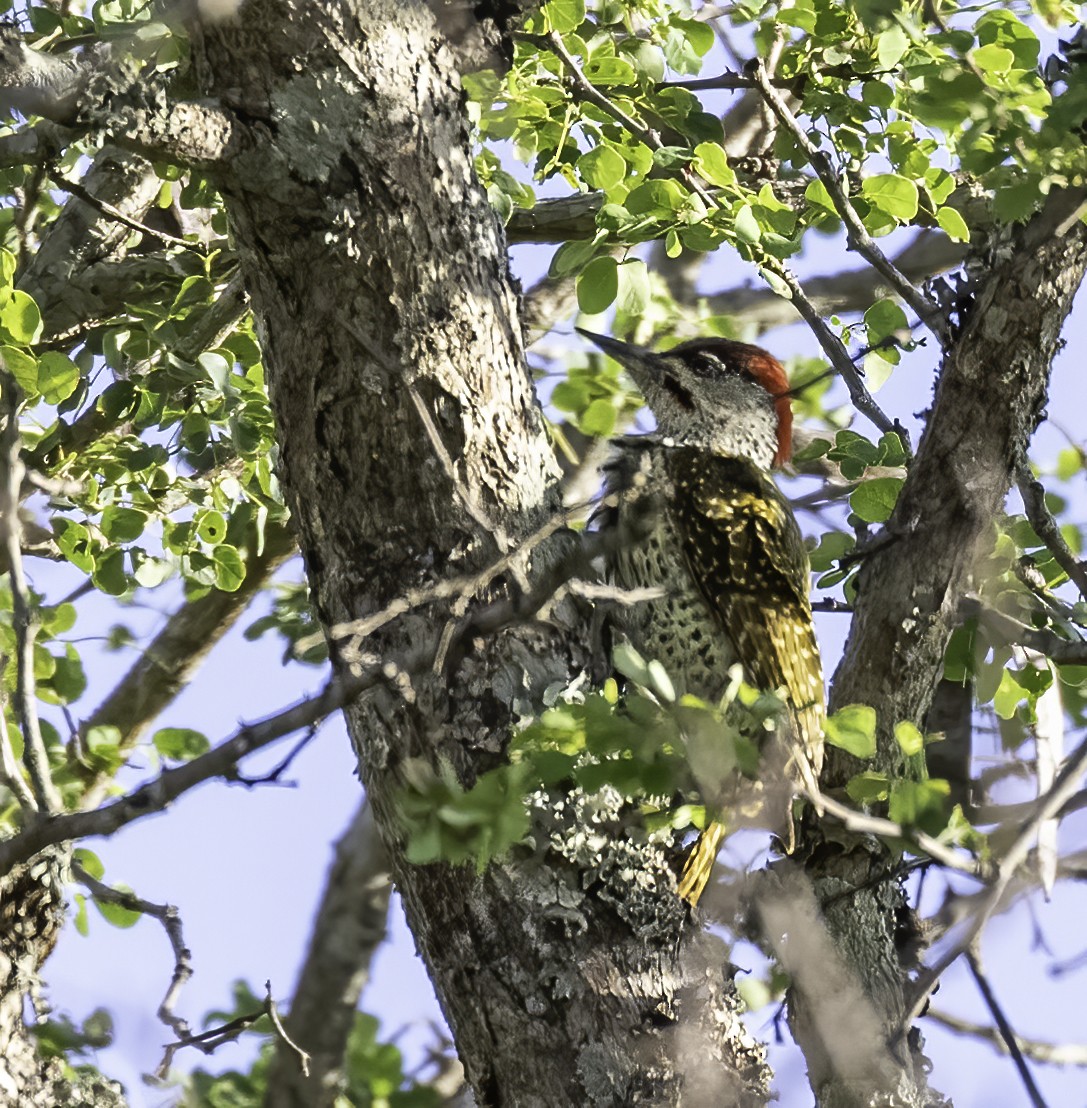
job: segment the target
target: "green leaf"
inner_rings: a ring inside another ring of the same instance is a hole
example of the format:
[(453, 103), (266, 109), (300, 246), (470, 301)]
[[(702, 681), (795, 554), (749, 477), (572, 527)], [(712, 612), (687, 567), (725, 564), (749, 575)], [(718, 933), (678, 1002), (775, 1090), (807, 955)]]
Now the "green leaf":
[(1041, 180), (1037, 176), (1029, 175), (1017, 183), (996, 189), (993, 199), (993, 210), (998, 219), (1003, 222), (1011, 222), (1023, 219), (1031, 215), (1042, 198)]
[(57, 404), (71, 396), (80, 383), (81, 374), (78, 366), (63, 354), (53, 351), (46, 351), (40, 356), (38, 364), (38, 390), (48, 404)]
[(574, 413), (580, 412), (586, 408), (590, 401), (590, 387), (589, 382), (583, 379), (574, 380), (568, 379), (557, 384), (552, 392), (550, 402), (557, 410)]
[(589, 151), (578, 159), (577, 166), (582, 178), (591, 188), (607, 191), (614, 188), (626, 179), (628, 171), (627, 164), (624, 158), (612, 148), (601, 145)]
[(715, 39), (713, 29), (708, 23), (689, 19), (674, 19), (671, 24), (683, 34), (693, 51), (700, 57), (704, 56), (712, 49)]
[(55, 656), (56, 665), (49, 684), (61, 701), (69, 704), (79, 699), (86, 690), (87, 680), (79, 654), (75, 647), (70, 643), (66, 645), (64, 656)]
[(120, 729), (112, 725), (99, 725), (88, 729), (83, 740), (84, 750), (94, 766), (112, 774), (118, 769), (123, 760), (119, 748), (121, 737)]
[(736, 179), (734, 171), (728, 164), (727, 156), (721, 145), (716, 143), (699, 143), (695, 148), (695, 155), (692, 166), (705, 180), (719, 187), (729, 187), (735, 184)]
[(128, 584), (124, 567), (124, 552), (118, 548), (114, 548), (107, 551), (101, 556), (95, 559), (92, 575), (92, 579), (96, 587), (102, 591), (112, 595), (122, 595), (128, 590)]
[(100, 527), (106, 538), (115, 543), (127, 543), (139, 538), (143, 532), (149, 518), (145, 512), (132, 508), (111, 506), (103, 512)]
[(633, 65), (625, 59), (613, 56), (594, 55), (583, 68), (583, 74), (590, 83), (601, 86), (618, 85), (633, 85), (637, 82)]
[(549, 276), (553, 278), (560, 278), (578, 271), (592, 259), (597, 250), (597, 244), (591, 240), (576, 240), (562, 244), (553, 257), (549, 267)]
[(193, 524), (198, 537), (204, 542), (210, 545), (217, 545), (223, 542), (227, 533), (227, 522), (220, 512), (213, 510), (204, 510), (194, 515)]
[(825, 738), (829, 744), (844, 750), (857, 758), (866, 759), (874, 757), (876, 750), (876, 713), (873, 707), (858, 704), (843, 707), (828, 717), (825, 727)]
[(824, 572), (831, 569), (843, 556), (855, 547), (855, 539), (850, 533), (831, 531), (822, 535), (817, 546), (810, 554), (810, 562), (812, 570), (816, 572)]
[(152, 738), (153, 744), (158, 752), (165, 758), (176, 761), (188, 761), (208, 751), (211, 747), (208, 739), (200, 732), (186, 728), (166, 728), (156, 731)]
[(958, 211), (953, 208), (945, 206), (937, 209), (936, 214), (937, 223), (954, 242), (970, 242), (970, 231), (965, 221)]
[(900, 779), (892, 783), (888, 809), (888, 818), (904, 827), (916, 827), (933, 836), (938, 835), (946, 826), (950, 811), (949, 800), (950, 784), (941, 778), (919, 781)]
[(897, 222), (907, 222), (916, 216), (918, 208), (918, 190), (914, 182), (897, 174), (882, 174), (867, 178), (862, 182), (861, 195), (875, 207)]
[(90, 573), (94, 566), (94, 553), (95, 545), (87, 528), (83, 525), (67, 519), (61, 518), (54, 520), (54, 529), (58, 547), (72, 565), (83, 572)]
[(0, 354), (3, 364), (14, 377), (21, 388), (28, 398), (32, 399), (38, 395), (40, 391), (38, 387), (38, 362), (33, 356), (10, 345), (0, 346)]
[(134, 573), (134, 577), (138, 585), (144, 588), (154, 588), (172, 576), (174, 572), (174, 566), (169, 562), (163, 559), (147, 556), (138, 551), (132, 551), (136, 563)]
[(909, 39), (900, 25), (896, 24), (876, 37), (877, 48), (876, 56), (880, 70), (893, 70), (909, 48)]
[(847, 782), (846, 789), (847, 795), (856, 803), (863, 806), (869, 806), (886, 800), (890, 793), (890, 783), (887, 775), (873, 771), (866, 771), (860, 774), (856, 775)]
[(850, 507), (859, 518), (869, 523), (885, 522), (892, 513), (904, 480), (898, 477), (881, 477), (863, 481), (850, 496)]
[(1006, 74), (1014, 67), (1015, 57), (1011, 50), (991, 43), (980, 47), (973, 51), (971, 56), (976, 65), (984, 72), (1000, 75)]
[(20, 290), (13, 290), (10, 298), (0, 310), (0, 325), (6, 337), (15, 344), (24, 346), (31, 345), (40, 339), (42, 324), (41, 318), (37, 305), (29, 295)]
[(585, 409), (579, 420), (579, 425), (582, 431), (588, 435), (604, 438), (611, 436), (614, 432), (617, 412), (615, 407), (610, 399), (602, 398), (592, 401)]
[(1014, 716), (1019, 705), (1025, 698), (1026, 693), (1010, 670), (1004, 669), (1001, 675), (1000, 683), (993, 697), (993, 704), (994, 710), (999, 717), (1006, 720)]
[(220, 353), (213, 351), (205, 351), (198, 356), (197, 363), (207, 376), (221, 392), (226, 392), (232, 373), (232, 366), (230, 361)]
[(593, 260), (577, 278), (577, 297), (580, 310), (589, 315), (602, 313), (615, 301), (618, 290), (617, 260), (610, 256), (604, 256)]
[(864, 322), (866, 326), (868, 342), (872, 345), (877, 345), (887, 338), (908, 328), (907, 318), (902, 308), (893, 299), (885, 298), (872, 305), (864, 314)]
[(86, 898), (82, 893), (77, 893), (74, 897), (77, 907), (73, 922), (77, 933), (86, 938), (89, 933), (89, 920), (86, 908)]
[(575, 30), (585, 21), (585, 9), (584, 0), (551, 0), (542, 8), (542, 13), (547, 22), (549, 29), (562, 33), (567, 33)]
[(647, 267), (641, 259), (631, 258), (619, 265), (617, 272), (618, 277), (617, 306), (619, 310), (629, 316), (640, 317), (645, 311), (650, 301), (651, 290)]
[(743, 205), (735, 216), (734, 228), (736, 235), (741, 241), (751, 244), (758, 244), (762, 237), (762, 229), (751, 205)]
[(215, 587), (224, 592), (234, 592), (241, 586), (245, 578), (245, 567), (239, 552), (236, 548), (225, 544), (215, 546), (212, 552), (212, 559), (214, 567)]
[(848, 429), (843, 429), (837, 433), (833, 447), (826, 453), (829, 459), (838, 463), (844, 477), (850, 480), (856, 480), (862, 477), (867, 467), (878, 463), (879, 451), (875, 445), (858, 433)]
[[(142, 917), (142, 913), (117, 904), (91, 897), (99, 912), (107, 922), (120, 929), (126, 929), (135, 925)], [(122, 884), (114, 887), (117, 892), (133, 892), (128, 886)]]
[(832, 198), (822, 181), (816, 178), (811, 181), (805, 188), (805, 199), (815, 207), (823, 209), (837, 217), (837, 212)]
[(894, 737), (903, 754), (909, 757), (922, 753), (924, 747), (924, 739), (922, 733), (912, 721), (899, 721), (894, 728)]
[(102, 880), (105, 872), (105, 867), (98, 855), (89, 849), (82, 847), (78, 847), (73, 852), (73, 860), (84, 868), (89, 875), (98, 880)]
[(679, 182), (671, 179), (653, 179), (644, 182), (631, 191), (627, 198), (626, 205), (630, 213), (661, 218), (673, 218), (688, 202), (690, 196)]

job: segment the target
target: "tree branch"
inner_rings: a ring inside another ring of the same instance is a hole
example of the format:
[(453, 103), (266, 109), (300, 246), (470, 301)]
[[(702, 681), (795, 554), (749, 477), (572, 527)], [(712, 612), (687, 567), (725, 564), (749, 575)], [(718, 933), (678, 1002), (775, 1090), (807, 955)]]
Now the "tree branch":
[[(1059, 1066), (1070, 1066), (1087, 1067), (1087, 1044), (1068, 1043), (1064, 1044), (1028, 1039), (1015, 1035), (1014, 1040), (1021, 1054), (1041, 1063)], [(1000, 1053), (1009, 1054), (1009, 1047), (1005, 1038), (997, 1029), (970, 1021), (938, 1009), (929, 1008), (923, 1016), (952, 1031), (979, 1039), (991, 1045)]]
[(995, 1020), (1007, 1051), (1011, 1055), (1033, 1108), (1047, 1108), (1044, 1101), (1018, 1045), (1018, 1041), (1013, 1029), (997, 999), (989, 981), (983, 971), (976, 943), (967, 953), (968, 962), (971, 972), (984, 1000)]
[[(903, 757), (893, 735), (894, 724), (907, 719), (921, 727), (942, 671), (946, 642), (958, 619), (960, 600), (990, 539), (992, 518), (998, 513), (1043, 407), (1060, 331), (1087, 266), (1087, 229), (1077, 223), (1062, 237), (1055, 234), (1081, 202), (1081, 195), (1054, 193), (1040, 214), (1012, 233), (996, 264), (989, 264), (941, 370), (934, 404), (921, 442), (881, 543), (873, 546), (860, 567), (854, 616), (845, 652), (832, 681), (831, 709), (856, 703), (874, 706), (879, 721), (875, 770), (897, 776), (903, 772)], [(907, 996), (898, 953), (888, 938), (894, 897), (881, 901), (866, 894), (871, 903), (827, 908), (828, 923), (852, 970), (864, 981), (889, 1035), (903, 1032), (920, 1011), (919, 992)], [(832, 890), (842, 882), (856, 888), (887, 867), (883, 855), (858, 842), (853, 849), (812, 854), (819, 859), (818, 881)], [(864, 766), (837, 750), (830, 750), (823, 776), (824, 789), (841, 786)], [(1001, 862), (999, 879), (986, 893), (994, 905), (1021, 858), (1009, 855)], [(921, 983), (929, 988), (948, 963), (942, 958)], [(805, 1054), (820, 1049), (813, 1037), (801, 1035)]]
[(294, 1051), (281, 1042), (270, 1067), (263, 1105), (267, 1108), (307, 1108), (330, 1099), (346, 1082), (343, 1070), (346, 1045), (354, 1024), (359, 998), (369, 980), (371, 960), (385, 937), (391, 886), (388, 860), (368, 803), (364, 799), (334, 849), (335, 858), (329, 871), (285, 1025), (292, 1039), (306, 1048), (311, 1060), (309, 1076), (301, 1074)]
[(23, 740), (23, 759), (37, 811), (49, 813), (62, 808), (60, 795), (53, 782), (47, 753), (38, 718), (34, 666), (34, 642), (36, 630), (22, 558), (22, 523), (19, 506), (25, 468), (23, 464), (19, 415), (23, 400), (23, 392), (0, 358), (0, 391), (6, 400), (6, 411), (0, 437), (0, 528), (3, 534), (7, 568), (12, 594), (12, 617), (16, 650), (16, 681), (15, 702)]
[(95, 900), (104, 903), (115, 904), (130, 911), (149, 916), (159, 921), (166, 934), (174, 956), (174, 967), (171, 979), (157, 1013), (158, 1018), (179, 1038), (191, 1032), (188, 1023), (173, 1013), (181, 991), (193, 973), (191, 953), (185, 942), (181, 919), (177, 908), (170, 904), (157, 904), (146, 900), (127, 890), (117, 889), (98, 880), (77, 862), (73, 862), (72, 871), (77, 880), (88, 889)]
[(1064, 539), (1056, 522), (1045, 501), (1045, 488), (1035, 477), (1024, 457), (1017, 474), (1018, 487), (1023, 499), (1027, 517), (1038, 536), (1051, 552), (1054, 558), (1078, 589), (1081, 597), (1087, 600), (1087, 568), (1075, 556)]
[(845, 225), (850, 245), (868, 260), (943, 344), (949, 338), (947, 321), (937, 305), (917, 290), (881, 251), (864, 226), (825, 154), (815, 146), (779, 92), (772, 86), (762, 61), (757, 59), (749, 68), (766, 102), (782, 124), (787, 128), (830, 194), (837, 212)]
[[(874, 278), (871, 269), (866, 268), (807, 278), (804, 283), (804, 290), (815, 311), (821, 316), (865, 311), (875, 300), (894, 292), (890, 284)], [(741, 286), (710, 294), (706, 299), (709, 309), (716, 314), (732, 315), (763, 330), (795, 323), (798, 311), (790, 300), (765, 287)], [(894, 258), (894, 266), (910, 281), (918, 283), (961, 264), (966, 252), (963, 246), (955, 243), (944, 234), (925, 231), (921, 233)]]

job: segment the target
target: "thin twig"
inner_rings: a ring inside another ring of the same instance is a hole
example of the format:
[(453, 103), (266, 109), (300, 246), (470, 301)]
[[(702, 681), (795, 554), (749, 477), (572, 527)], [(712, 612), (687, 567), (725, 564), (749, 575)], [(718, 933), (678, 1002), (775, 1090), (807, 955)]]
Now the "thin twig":
[(945, 344), (947, 337), (947, 324), (942, 312), (903, 275), (879, 248), (868, 233), (826, 155), (814, 145), (780, 93), (773, 86), (760, 59), (750, 66), (750, 71), (763, 97), (780, 122), (787, 128), (825, 186), (844, 225), (850, 245), (871, 263), (941, 342)]
[(1044, 487), (1031, 471), (1025, 459), (1019, 467), (1017, 474), (1018, 488), (1023, 499), (1027, 517), (1036, 533), (1074, 584), (1083, 598), (1087, 600), (1087, 568), (1075, 556), (1061, 534), (1059, 526), (1046, 504)]
[[(28, 814), (38, 812), (37, 802), (25, 779), (16, 759), (7, 723), (4, 700), (0, 689), (0, 771), (2, 771), (2, 782), (15, 797), (21, 809)], [(0, 659), (0, 673), (6, 666), (6, 659)]]
[(59, 187), (95, 209), (107, 217), (142, 234), (156, 239), (165, 245), (178, 247), (196, 253), (202, 257), (207, 257), (208, 249), (203, 243), (187, 240), (153, 228), (127, 215), (119, 209), (95, 196), (79, 182), (71, 180), (60, 174), (53, 173), (52, 178)]
[[(327, 632), (327, 637), (334, 641), (347, 640), (344, 650), (353, 651), (369, 636), (397, 618), (432, 603), (446, 600), (468, 598), (479, 594), (516, 563), (524, 563), (534, 549), (568, 525), (586, 505), (575, 504), (554, 513), (515, 547), (505, 552), (478, 572), (441, 580), (432, 584), (408, 590), (378, 611), (360, 619), (333, 625)], [(324, 640), (325, 634), (315, 634), (296, 642), (296, 648), (301, 654)], [(602, 506), (609, 505), (606, 498)]]
[[(52, 844), (95, 836), (105, 836), (153, 812), (160, 811), (196, 785), (215, 778), (231, 776), (242, 758), (293, 732), (315, 725), (332, 712), (343, 708), (365, 692), (382, 685), (391, 686), (406, 698), (412, 695), (411, 676), (432, 668), (442, 640), (439, 632), (431, 643), (422, 645), (401, 664), (366, 656), (359, 660), (368, 667), (357, 674), (342, 673), (329, 680), (320, 692), (256, 723), (241, 726), (229, 739), (189, 762), (166, 770), (129, 794), (89, 811), (71, 812), (43, 818), (11, 838), (0, 841), (0, 875)], [(608, 552), (627, 538), (619, 533), (594, 533), (548, 569), (534, 589), (518, 597), (487, 604), (463, 619), (457, 637), (489, 636), (534, 616), (590, 559)]]
[[(1087, 1067), (1087, 1044), (1070, 1043), (1063, 1044), (1027, 1039), (1015, 1034), (1014, 1039), (1022, 1055), (1040, 1063), (1061, 1066)], [(925, 1014), (925, 1018), (930, 1019), (956, 1033), (968, 1035), (986, 1042), (1002, 1053), (1010, 1053), (1007, 1041), (1001, 1033), (992, 1027), (976, 1023), (937, 1009), (930, 1008)]]
[[(656, 89), (669, 88), (679, 88), (691, 91), (702, 91), (721, 90), (725, 91), (758, 89), (758, 85), (753, 77), (726, 70), (717, 76), (661, 82), (656, 85)], [(771, 83), (776, 87), (789, 90), (796, 86), (798, 80), (776, 78)]]
[(344, 677), (330, 679), (317, 695), (301, 700), (288, 708), (255, 724), (242, 726), (231, 738), (191, 761), (165, 771), (131, 793), (90, 811), (64, 813), (41, 819), (11, 838), (0, 842), (0, 873), (8, 872), (12, 866), (28, 859), (46, 847), (61, 842), (111, 834), (120, 828), (151, 813), (165, 809), (170, 803), (198, 784), (231, 773), (239, 760), (286, 735), (315, 723), (384, 680), (379, 669), (356, 678)]
[[(765, 267), (779, 276), (789, 289), (796, 310), (809, 325), (834, 368), (845, 381), (854, 405), (883, 432), (897, 432), (909, 453), (909, 439), (901, 425), (887, 417), (864, 385), (843, 343), (829, 328), (805, 294), (797, 278), (781, 263)], [(640, 124), (624, 112), (586, 78), (575, 60), (566, 49), (559, 34), (554, 32), (538, 42), (553, 51), (568, 71), (576, 87), (583, 97), (607, 113), (653, 150), (661, 149), (663, 144), (657, 132)], [(911, 284), (878, 250), (853, 212), (865, 240), (882, 260), (885, 269), (880, 269), (896, 289), (900, 283), (911, 290), (912, 298), (906, 301), (912, 305), (920, 296)], [(691, 173), (685, 172), (684, 177), (688, 185), (710, 210), (720, 208), (717, 200)], [(779, 95), (774, 91), (765, 68), (760, 61), (755, 79), (766, 86), (799, 129), (799, 125)], [(920, 298), (922, 306), (927, 302)]]
[(7, 411), (0, 439), (0, 465), (4, 466), (0, 480), (0, 528), (3, 532), (12, 596), (12, 614), (16, 645), (16, 706), (23, 738), (23, 758), (37, 807), (44, 812), (53, 812), (61, 808), (61, 800), (51, 776), (48, 757), (37, 712), (33, 650), (36, 631), (22, 559), (22, 523), (19, 506), (22, 483), (25, 470), (22, 459), (19, 417), (23, 394), (15, 378), (0, 360), (0, 375), (7, 400)]
[(1046, 1104), (1036, 1084), (1019, 1047), (1017, 1038), (983, 971), (975, 942), (966, 953), (969, 966), (976, 983), (996, 1023), (1008, 1052), (1011, 1056), (1034, 1108), (1046, 1108)]
[(270, 979), (266, 983), (266, 1009), (276, 1033), (283, 1042), (298, 1055), (300, 1067), (303, 1077), (309, 1077), (310, 1055), (299, 1046), (288, 1034), (279, 1015), (278, 1009), (273, 998)]
[(263, 775), (252, 777), (243, 774), (236, 769), (224, 776), (228, 782), (240, 784), (249, 787), (255, 787), (266, 784), (285, 785), (293, 788), (293, 782), (280, 783), (280, 778), (290, 767), (301, 752), (312, 740), (316, 736), (319, 725), (315, 723), (308, 728), (303, 736), (291, 748), (285, 757), (271, 770)]
[[(559, 33), (551, 32), (547, 37), (540, 40), (540, 44), (554, 52), (570, 75), (577, 93), (617, 121), (635, 137), (655, 151), (663, 149), (664, 143), (656, 131), (637, 122), (587, 79), (576, 60), (567, 50)], [(683, 176), (688, 186), (703, 202), (708, 208), (713, 209), (719, 206), (710, 191), (701, 184), (690, 172), (684, 171)]]
[(162, 1059), (151, 1079), (156, 1082), (165, 1082), (168, 1078), (174, 1055), (180, 1050), (186, 1047), (194, 1047), (209, 1057), (221, 1046), (236, 1039), (263, 1017), (269, 1013), (265, 1004), (258, 1010), (236, 1018), (226, 1023), (196, 1034), (189, 1033), (166, 1045)]
[[(987, 866), (979, 860), (950, 848), (925, 832), (899, 824), (891, 820), (861, 812), (846, 805), (827, 795), (815, 786), (804, 784), (804, 793), (815, 808), (838, 819), (848, 830), (905, 841), (919, 853), (927, 855), (947, 868), (966, 874), (978, 880), (985, 880), (989, 873)], [(798, 764), (803, 754), (798, 753), (797, 758)]]
[(1087, 641), (1080, 639), (1064, 639), (1048, 629), (1031, 627), (998, 610), (985, 606), (977, 596), (966, 595), (960, 603), (960, 611), (965, 618), (976, 617), (983, 626), (998, 638), (1009, 643), (1017, 643), (1043, 655), (1056, 664), (1065, 665), (1087, 665)]
[(129, 891), (117, 889), (96, 879), (79, 862), (73, 862), (72, 871), (77, 880), (88, 889), (96, 901), (112, 904), (157, 919), (165, 931), (174, 956), (174, 967), (170, 982), (157, 1013), (158, 1019), (180, 1038), (191, 1034), (188, 1022), (173, 1013), (181, 990), (193, 974), (191, 952), (185, 943), (181, 919), (177, 907), (170, 904), (157, 904), (146, 900)]
[(1084, 740), (1068, 758), (1049, 792), (1035, 803), (1032, 815), (1021, 824), (1015, 838), (998, 863), (996, 877), (982, 898), (969, 923), (961, 934), (930, 967), (919, 974), (914, 984), (914, 998), (900, 1024), (900, 1033), (904, 1033), (919, 1015), (933, 989), (947, 969), (965, 952), (969, 950), (1000, 903), (1036, 840), (1039, 827), (1055, 816), (1078, 791), (1078, 782), (1087, 766), (1087, 740)]
[(800, 282), (788, 267), (780, 263), (771, 270), (788, 288), (793, 305), (812, 331), (831, 364), (846, 384), (853, 405), (881, 431), (897, 433), (906, 450), (910, 452), (910, 443), (907, 433), (897, 421), (893, 421), (886, 415), (867, 389), (842, 340), (833, 332), (807, 296)]

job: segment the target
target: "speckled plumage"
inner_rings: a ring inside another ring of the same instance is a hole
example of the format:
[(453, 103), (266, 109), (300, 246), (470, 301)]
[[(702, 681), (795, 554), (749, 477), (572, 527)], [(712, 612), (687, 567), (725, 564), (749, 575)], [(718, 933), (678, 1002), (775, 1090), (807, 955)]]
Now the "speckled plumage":
[[(658, 419), (658, 434), (620, 440), (608, 476), (609, 490), (620, 495), (616, 521), (631, 538), (614, 560), (615, 581), (628, 588), (664, 586), (665, 597), (626, 609), (616, 618), (621, 631), (644, 656), (661, 661), (677, 688), (712, 701), (720, 697), (729, 681), (728, 667), (739, 661), (749, 683), (761, 689), (784, 689), (794, 738), (806, 755), (807, 766), (792, 765), (792, 773), (818, 773), (822, 762), (824, 695), (820, 660), (811, 620), (808, 558), (794, 514), (769, 475), (769, 466), (787, 457), (791, 419), (781, 366), (760, 348), (719, 340), (687, 343), (663, 356), (592, 336), (630, 370)], [(725, 829), (716, 824), (704, 832), (686, 860), (678, 885), (681, 896), (695, 904), (707, 881)]]

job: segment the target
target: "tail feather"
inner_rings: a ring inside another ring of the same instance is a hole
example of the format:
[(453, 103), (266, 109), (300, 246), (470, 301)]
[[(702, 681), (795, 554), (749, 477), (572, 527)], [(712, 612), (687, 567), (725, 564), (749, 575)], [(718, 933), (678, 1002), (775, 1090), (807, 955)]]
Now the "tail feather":
[(705, 828), (690, 850), (678, 879), (677, 888), (678, 895), (688, 903), (692, 908), (696, 906), (709, 880), (721, 844), (726, 834), (725, 824), (715, 822)]

